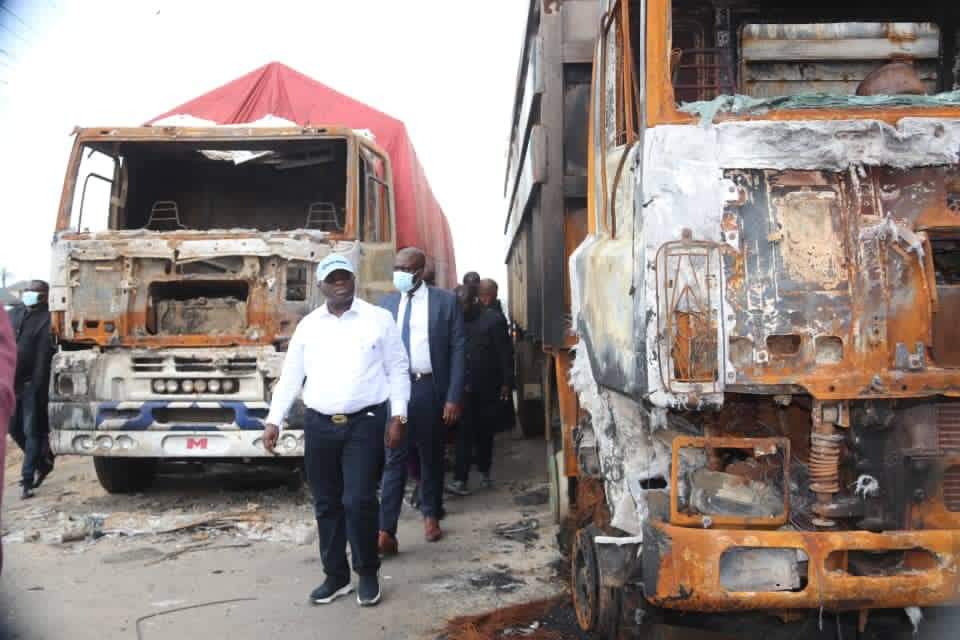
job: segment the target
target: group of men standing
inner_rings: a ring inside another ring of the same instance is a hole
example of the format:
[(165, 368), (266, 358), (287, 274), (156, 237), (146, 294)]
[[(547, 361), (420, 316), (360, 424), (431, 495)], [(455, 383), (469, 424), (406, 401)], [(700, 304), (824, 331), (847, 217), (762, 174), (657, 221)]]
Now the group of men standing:
[(422, 251), (411, 247), (398, 252), (394, 266), (394, 292), (374, 306), (355, 297), (355, 268), (343, 255), (331, 254), (317, 266), (317, 279), (326, 303), (303, 319), (293, 334), (266, 422), (263, 442), (269, 451), (275, 447), (283, 420), (300, 389), (306, 407), (304, 467), (313, 493), (325, 581), (310, 594), (311, 602), (322, 605), (353, 591), (345, 544), (350, 541), (353, 571), (358, 574), (357, 597), (360, 606), (376, 605), (382, 596), (377, 576), (381, 557), (398, 553), (397, 529), (411, 457), (418, 461), (419, 483), (414, 495), (423, 517), (425, 541), (437, 543), (443, 536), (444, 453), (448, 430), (457, 427), (454, 479), (447, 489), (465, 496), (471, 462), (477, 466), (483, 484), (489, 485), (494, 433), (513, 385), (513, 364), (506, 320), (496, 301), (496, 284), (469, 273), (455, 293), (430, 286), (430, 264)]

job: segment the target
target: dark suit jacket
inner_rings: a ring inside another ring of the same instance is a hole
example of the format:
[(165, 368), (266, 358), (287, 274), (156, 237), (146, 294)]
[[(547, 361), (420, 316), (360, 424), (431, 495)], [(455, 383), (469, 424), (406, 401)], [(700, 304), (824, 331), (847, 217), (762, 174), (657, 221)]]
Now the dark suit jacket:
[[(465, 344), (462, 309), (455, 294), (439, 288), (428, 287), (429, 332), (430, 355), (433, 372), (433, 380), (438, 393), (449, 403), (461, 404), (465, 383)], [(379, 306), (390, 311), (396, 320), (401, 298), (399, 291), (388, 295), (379, 301)]]

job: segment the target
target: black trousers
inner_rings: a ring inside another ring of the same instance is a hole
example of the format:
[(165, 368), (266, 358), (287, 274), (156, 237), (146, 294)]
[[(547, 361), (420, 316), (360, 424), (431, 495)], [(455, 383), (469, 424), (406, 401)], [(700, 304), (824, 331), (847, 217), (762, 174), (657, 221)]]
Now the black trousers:
[(386, 462), (383, 475), (382, 498), (383, 502), (380, 517), (380, 528), (392, 535), (396, 535), (407, 475), (407, 460), (410, 450), (416, 450), (420, 463), (421, 487), (421, 511), (424, 517), (439, 518), (442, 510), (444, 463), (445, 426), (442, 421), (443, 403), (438, 396), (431, 377), (412, 382), (406, 436), (399, 447), (386, 450)]
[(31, 383), (27, 383), (21, 393), (17, 394), (15, 410), (10, 420), (9, 429), (10, 435), (24, 453), (24, 457), (21, 470), (21, 478), (24, 486), (33, 487), (36, 471), (53, 466), (49, 444), (49, 426), (46, 422), (46, 408), (38, 406), (38, 402), (44, 402), (43, 398), (38, 398)]
[(465, 392), (464, 412), (457, 429), (454, 479), (466, 483), (471, 463), (482, 473), (487, 473), (491, 470), (494, 438), (500, 418), (500, 403), (496, 390), (486, 392)]
[(377, 492), (383, 447), (383, 436), (386, 419), (386, 404), (351, 418), (344, 424), (335, 424), (327, 417), (308, 409), (305, 414), (305, 444), (304, 465), (307, 479), (312, 491), (318, 528), (320, 552), (325, 574), (340, 581), (350, 580), (350, 569), (346, 554), (346, 542), (350, 542), (353, 570), (359, 575), (376, 575), (380, 566), (377, 547), (379, 506)]

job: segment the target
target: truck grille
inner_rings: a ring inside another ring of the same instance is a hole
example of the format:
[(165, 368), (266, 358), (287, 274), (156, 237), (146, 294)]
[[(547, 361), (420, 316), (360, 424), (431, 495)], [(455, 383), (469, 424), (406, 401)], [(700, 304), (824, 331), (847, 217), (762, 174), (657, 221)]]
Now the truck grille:
[(960, 450), (960, 403), (942, 403), (937, 406), (937, 417), (938, 441), (941, 452)]
[(943, 478), (943, 492), (944, 502), (946, 509), (952, 512), (960, 512), (960, 466), (955, 465), (948, 468), (945, 472)]
[(132, 368), (135, 373), (161, 372), (163, 369), (164, 358), (160, 356), (134, 356), (132, 359)]
[(251, 373), (256, 371), (257, 367), (257, 359), (254, 357), (243, 357), (240, 356), (229, 358), (222, 370), (226, 373)]
[(201, 372), (211, 372), (215, 370), (215, 366), (213, 360), (209, 358), (179, 357), (174, 357), (175, 370), (178, 372), (190, 373)]
[(145, 356), (132, 356), (131, 363), (133, 373), (157, 373), (170, 372), (169, 367), (172, 361), (172, 370), (178, 373), (212, 373), (221, 372), (225, 374), (236, 375), (251, 374), (256, 373), (258, 364), (257, 358), (250, 356), (235, 356), (227, 358), (213, 358), (197, 356)]

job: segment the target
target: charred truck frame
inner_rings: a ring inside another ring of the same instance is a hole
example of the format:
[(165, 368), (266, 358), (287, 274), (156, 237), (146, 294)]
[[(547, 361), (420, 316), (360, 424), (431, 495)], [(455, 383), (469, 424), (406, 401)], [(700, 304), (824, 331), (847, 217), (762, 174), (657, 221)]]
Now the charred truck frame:
[[(587, 236), (569, 258), (572, 328), (578, 338), (572, 365), (555, 358), (559, 419), (566, 460), (574, 459), (576, 535), (572, 553), (574, 600), (583, 627), (616, 629), (624, 603), (634, 596), (645, 612), (776, 613), (786, 620), (825, 610), (862, 629), (897, 609), (903, 622), (920, 620), (920, 609), (960, 603), (960, 344), (955, 322), (960, 309), (960, 8), (940, 2), (780, 2), (745, 0), (602, 0), (591, 97)], [(855, 95), (866, 76), (891, 60), (908, 62), (927, 91), (925, 95)], [(544, 3), (543, 11), (562, 15), (572, 3)]]
[(587, 235), (587, 141), (593, 52), (599, 15), (599, 0), (568, 0), (559, 7), (536, 0), (531, 0), (519, 69), (504, 191), (509, 205), (505, 229), (509, 295), (509, 313), (513, 325), (520, 423), (526, 436), (545, 434), (549, 452), (548, 461), (553, 480), (552, 502), (557, 518), (566, 513), (568, 502), (566, 475), (576, 476), (576, 462), (570, 429), (561, 429), (561, 424), (576, 424), (576, 402), (565, 377), (575, 340), (571, 329), (569, 280), (566, 263), (570, 254)]
[[(347, 128), (261, 128), (236, 126), (211, 128), (153, 127), (79, 130), (69, 163), (54, 239), (50, 305), (59, 349), (52, 366), (50, 417), (55, 452), (93, 456), (100, 482), (110, 491), (132, 491), (150, 484), (158, 459), (271, 459), (261, 445), (262, 424), (288, 341), (299, 319), (320, 304), (314, 265), (330, 252), (343, 252), (358, 266), (359, 295), (375, 298), (389, 290), (395, 241), (391, 170), (387, 155), (365, 136)], [(303, 454), (302, 408), (293, 410), (278, 445), (279, 456), (293, 463)]]

